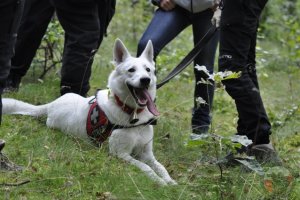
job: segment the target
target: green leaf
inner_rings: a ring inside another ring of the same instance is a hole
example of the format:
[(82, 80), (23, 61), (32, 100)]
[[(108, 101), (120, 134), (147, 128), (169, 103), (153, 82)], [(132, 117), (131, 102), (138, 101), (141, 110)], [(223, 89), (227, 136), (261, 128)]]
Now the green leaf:
[(206, 142), (202, 140), (192, 140), (188, 141), (186, 146), (189, 147), (197, 147), (202, 146), (207, 143), (208, 142)]
[(246, 147), (253, 143), (252, 140), (248, 139), (248, 138), (247, 136), (239, 135), (235, 135), (230, 137), (232, 142), (237, 142), (241, 144)]

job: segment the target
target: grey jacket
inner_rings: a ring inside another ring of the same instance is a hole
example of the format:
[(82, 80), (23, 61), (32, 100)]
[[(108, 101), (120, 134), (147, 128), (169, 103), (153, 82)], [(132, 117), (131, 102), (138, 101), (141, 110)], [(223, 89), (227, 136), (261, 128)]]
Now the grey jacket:
[(179, 6), (193, 13), (195, 13), (203, 11), (214, 6), (215, 2), (215, 0), (174, 0), (175, 3)]

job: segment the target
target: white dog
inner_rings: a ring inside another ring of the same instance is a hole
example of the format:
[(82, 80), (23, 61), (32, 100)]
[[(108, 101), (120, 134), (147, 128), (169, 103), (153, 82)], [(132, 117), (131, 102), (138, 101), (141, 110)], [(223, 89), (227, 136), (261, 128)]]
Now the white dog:
[(114, 48), (114, 62), (116, 66), (114, 71), (110, 74), (108, 82), (109, 90), (104, 90), (98, 91), (95, 97), (85, 98), (73, 93), (69, 93), (62, 96), (50, 103), (43, 105), (36, 106), (12, 99), (6, 98), (3, 99), (3, 114), (17, 114), (35, 116), (47, 115), (47, 127), (60, 129), (61, 131), (74, 136), (87, 139), (92, 139), (100, 144), (109, 136), (109, 145), (110, 153), (129, 162), (142, 170), (152, 179), (163, 185), (176, 183), (169, 175), (165, 167), (156, 160), (153, 154), (152, 148), (153, 140), (153, 128), (150, 122), (159, 114), (153, 102), (156, 94), (156, 83), (155, 68), (153, 58), (153, 48), (150, 40), (142, 54), (139, 58), (132, 57), (122, 42), (117, 38)]

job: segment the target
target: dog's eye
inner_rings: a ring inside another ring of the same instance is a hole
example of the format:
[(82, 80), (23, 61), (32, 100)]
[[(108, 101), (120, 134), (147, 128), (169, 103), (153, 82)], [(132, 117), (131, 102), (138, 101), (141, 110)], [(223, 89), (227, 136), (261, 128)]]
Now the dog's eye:
[(131, 73), (136, 71), (136, 69), (135, 68), (131, 68), (127, 71)]
[(146, 70), (148, 72), (152, 71), (150, 69), (150, 68), (147, 67)]

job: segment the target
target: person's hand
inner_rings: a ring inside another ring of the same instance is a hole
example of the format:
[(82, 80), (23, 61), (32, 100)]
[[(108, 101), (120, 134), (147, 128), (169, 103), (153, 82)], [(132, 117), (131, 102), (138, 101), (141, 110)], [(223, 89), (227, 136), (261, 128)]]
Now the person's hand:
[(217, 28), (218, 28), (220, 24), (221, 15), (221, 11), (218, 6), (215, 10), (212, 18), (211, 21), (214, 26), (215, 24)]
[(176, 5), (173, 1), (174, 0), (161, 0), (160, 5), (160, 6), (163, 10), (168, 11), (174, 9)]

